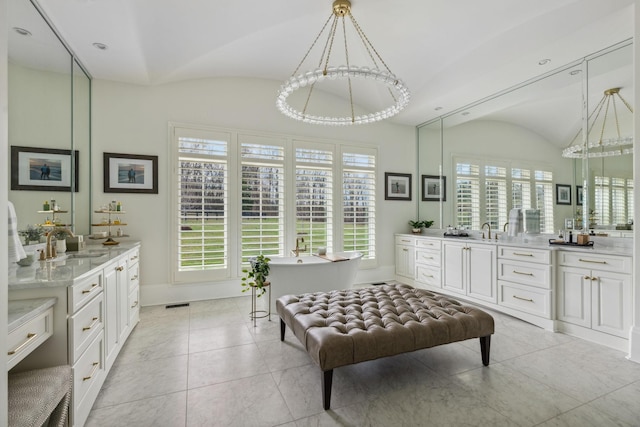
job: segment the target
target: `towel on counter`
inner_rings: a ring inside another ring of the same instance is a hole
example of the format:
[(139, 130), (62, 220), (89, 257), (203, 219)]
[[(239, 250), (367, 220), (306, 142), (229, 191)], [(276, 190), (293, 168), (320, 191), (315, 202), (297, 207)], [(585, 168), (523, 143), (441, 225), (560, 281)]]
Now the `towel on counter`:
[(20, 240), (17, 228), (17, 217), (13, 203), (8, 200), (8, 246), (9, 262), (17, 262), (24, 258), (27, 256)]
[(510, 210), (509, 217), (508, 232), (508, 236), (512, 237), (516, 237), (517, 235), (523, 231), (523, 215), (521, 209), (515, 208)]

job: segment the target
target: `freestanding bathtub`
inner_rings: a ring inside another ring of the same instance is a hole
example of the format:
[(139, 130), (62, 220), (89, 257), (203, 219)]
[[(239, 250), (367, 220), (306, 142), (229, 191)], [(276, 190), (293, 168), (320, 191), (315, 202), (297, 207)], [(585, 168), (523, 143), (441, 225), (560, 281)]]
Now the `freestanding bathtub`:
[(330, 261), (317, 256), (283, 257), (270, 257), (270, 273), (268, 279), (271, 283), (271, 313), (276, 313), (275, 302), (280, 296), (292, 294), (299, 294), (315, 292), (324, 292), (349, 288), (354, 283), (360, 261), (363, 255), (361, 252), (337, 252), (339, 253), (327, 254), (347, 258), (343, 261)]

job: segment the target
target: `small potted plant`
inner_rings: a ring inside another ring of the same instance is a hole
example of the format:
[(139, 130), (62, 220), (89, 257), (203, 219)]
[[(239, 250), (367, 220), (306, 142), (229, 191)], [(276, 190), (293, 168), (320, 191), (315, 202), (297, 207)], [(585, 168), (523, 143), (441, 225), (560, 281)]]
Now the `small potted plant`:
[(250, 259), (251, 268), (241, 270), (246, 274), (241, 280), (242, 292), (246, 292), (252, 288), (256, 288), (257, 297), (261, 296), (266, 292), (266, 288), (271, 284), (267, 280), (270, 271), (270, 267), (269, 265), (270, 259), (261, 254), (256, 257)]
[(25, 239), (25, 245), (29, 245), (30, 242), (34, 242), (38, 243), (40, 241), (40, 237), (44, 234), (43, 228), (39, 226), (34, 226), (28, 225), (26, 229), (18, 232), (20, 236)]
[(409, 224), (412, 228), (412, 232), (415, 234), (421, 234), (423, 228), (428, 228), (435, 222), (432, 220), (411, 220), (410, 219)]

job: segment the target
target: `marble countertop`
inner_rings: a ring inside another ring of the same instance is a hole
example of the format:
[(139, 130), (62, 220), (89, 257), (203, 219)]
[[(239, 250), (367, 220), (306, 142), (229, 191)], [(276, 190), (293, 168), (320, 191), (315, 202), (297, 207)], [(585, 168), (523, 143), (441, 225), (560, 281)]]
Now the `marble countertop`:
[(499, 245), (517, 247), (525, 247), (535, 249), (566, 250), (598, 254), (632, 256), (633, 252), (633, 239), (629, 238), (623, 238), (590, 236), (590, 240), (594, 242), (593, 246), (561, 245), (550, 244), (548, 240), (556, 237), (553, 235), (523, 235), (516, 237), (508, 237), (500, 232), (498, 240), (492, 239), (482, 239), (482, 234), (475, 232), (469, 232), (469, 238), (459, 237), (444, 237), (444, 230), (426, 230), (421, 234), (398, 233), (399, 236), (437, 238), (444, 241), (454, 241), (484, 244)]
[(73, 285), (74, 281), (88, 276), (101, 267), (131, 249), (140, 245), (136, 240), (128, 242), (121, 242), (118, 246), (87, 245), (86, 249), (75, 252), (66, 252), (51, 260), (45, 261), (36, 261), (30, 266), (20, 266), (15, 263), (9, 264), (8, 279), (8, 290), (35, 288), (54, 287), (65, 287)]
[(8, 332), (11, 332), (16, 329), (25, 324), (45, 311), (57, 302), (57, 298), (53, 297), (46, 298), (18, 300), (8, 300)]

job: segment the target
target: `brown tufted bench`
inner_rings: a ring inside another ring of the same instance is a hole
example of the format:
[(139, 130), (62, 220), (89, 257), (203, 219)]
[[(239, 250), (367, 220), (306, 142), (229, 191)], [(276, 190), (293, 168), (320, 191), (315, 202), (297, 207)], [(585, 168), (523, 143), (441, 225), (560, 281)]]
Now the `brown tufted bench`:
[(480, 338), (482, 361), (485, 366), (489, 366), (490, 338), (494, 331), (494, 320), (489, 314), (476, 308), (463, 305), (452, 299), (442, 295), (400, 284), (396, 285), (385, 285), (368, 288), (284, 296), (275, 301), (280, 318), (281, 342), (285, 335), (285, 325), (291, 329), (323, 373), (322, 380), (323, 402), (324, 409), (329, 409), (333, 368), (473, 338)]

